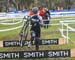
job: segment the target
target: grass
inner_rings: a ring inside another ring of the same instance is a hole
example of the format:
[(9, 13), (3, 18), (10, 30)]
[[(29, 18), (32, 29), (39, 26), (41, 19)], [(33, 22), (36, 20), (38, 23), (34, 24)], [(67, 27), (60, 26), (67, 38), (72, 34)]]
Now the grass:
[(17, 38), (21, 29), (15, 29), (17, 30), (12, 31), (14, 30), (5, 32), (0, 32), (0, 40), (11, 40), (16, 38), (16, 36)]
[[(74, 44), (75, 40), (73, 39), (75, 39), (74, 35), (75, 37), (75, 33), (71, 32), (70, 31), (69, 35), (71, 38), (69, 40), (68, 44), (60, 45), (49, 45), (43, 46), (45, 45), (40, 46), (40, 50), (54, 50), (57, 49), (55, 50), (62, 49), (68, 49), (75, 48), (75, 42)], [(54, 26), (49, 26), (48, 30), (47, 28), (46, 30), (43, 26), (41, 29), (41, 38), (45, 38), (43, 39), (48, 38), (62, 38), (62, 37), (59, 31), (59, 28), (61, 28), (61, 25), (56, 25)], [(5, 32), (0, 32), (0, 40), (14, 40), (19, 38), (19, 33), (21, 29), (22, 28), (11, 31)], [(12, 47), (8, 48), (10, 47), (6, 48), (0, 48), (1, 53), (3, 51), (22, 51), (29, 50), (27, 46), (23, 46), (25, 47)], [(75, 58), (44, 58), (42, 59), (33, 59), (36, 60), (75, 60)], [(19, 25), (15, 25), (11, 26), (0, 25), (0, 29), (4, 29), (7, 28), (21, 25), (21, 22)], [(51, 19), (51, 24), (55, 24), (60, 22), (59, 21), (62, 19), (58, 20), (55, 20)], [(27, 60), (25, 59), (10, 59), (13, 60)], [(35, 46), (33, 46), (32, 49), (35, 50)], [(34, 60), (32, 59), (27, 59), (30, 60)], [(1, 60), (5, 60), (6, 59), (3, 59)], [(9, 59), (8, 59), (7, 60), (11, 60)], [(66, 27), (65, 26), (65, 28), (66, 28)]]

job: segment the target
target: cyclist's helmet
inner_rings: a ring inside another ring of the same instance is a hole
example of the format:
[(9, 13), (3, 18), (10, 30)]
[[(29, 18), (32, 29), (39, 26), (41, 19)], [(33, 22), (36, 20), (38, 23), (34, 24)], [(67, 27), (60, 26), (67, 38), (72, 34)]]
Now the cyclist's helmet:
[(37, 14), (39, 9), (37, 8), (39, 7), (33, 7), (32, 10), (33, 13), (36, 14)]

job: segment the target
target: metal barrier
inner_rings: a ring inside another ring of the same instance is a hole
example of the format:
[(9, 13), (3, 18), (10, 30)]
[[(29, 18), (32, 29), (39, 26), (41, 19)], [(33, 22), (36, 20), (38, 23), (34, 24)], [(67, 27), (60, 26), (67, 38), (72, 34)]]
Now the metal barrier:
[[(63, 37), (67, 39), (67, 44), (68, 42), (69, 37), (68, 34), (69, 36), (69, 31), (75, 31), (75, 29), (69, 26), (69, 24), (75, 24), (75, 20), (63, 20), (65, 21), (60, 21), (60, 22), (62, 26), (62, 29), (61, 27), (60, 31)], [(66, 33), (67, 35), (65, 37), (64, 32), (64, 31), (68, 32)], [(66, 28), (68, 29), (64, 29), (64, 26), (68, 27)]]

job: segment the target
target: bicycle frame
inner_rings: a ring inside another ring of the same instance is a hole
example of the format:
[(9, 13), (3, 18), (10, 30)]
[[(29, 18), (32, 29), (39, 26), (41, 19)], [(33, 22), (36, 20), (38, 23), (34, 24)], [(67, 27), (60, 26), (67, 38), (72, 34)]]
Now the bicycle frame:
[(23, 18), (27, 20), (23, 22), (25, 23), (24, 24), (19, 34), (19, 40), (22, 47), (23, 45), (23, 39), (24, 37), (26, 41), (27, 39), (28, 34), (29, 30), (28, 32), (27, 29), (29, 26), (29, 19), (27, 18)]

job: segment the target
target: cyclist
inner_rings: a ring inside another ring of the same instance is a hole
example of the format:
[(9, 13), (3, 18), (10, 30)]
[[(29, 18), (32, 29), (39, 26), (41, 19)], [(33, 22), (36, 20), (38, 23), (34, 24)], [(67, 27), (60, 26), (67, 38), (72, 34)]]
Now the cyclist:
[(32, 10), (33, 14), (34, 15), (30, 16), (31, 24), (31, 30), (30, 28), (31, 35), (31, 45), (33, 42), (32, 41), (35, 40), (36, 50), (39, 50), (39, 45), (40, 35), (41, 29), (40, 29), (42, 21), (42, 19), (38, 14), (38, 9), (39, 11), (38, 7), (33, 7)]

